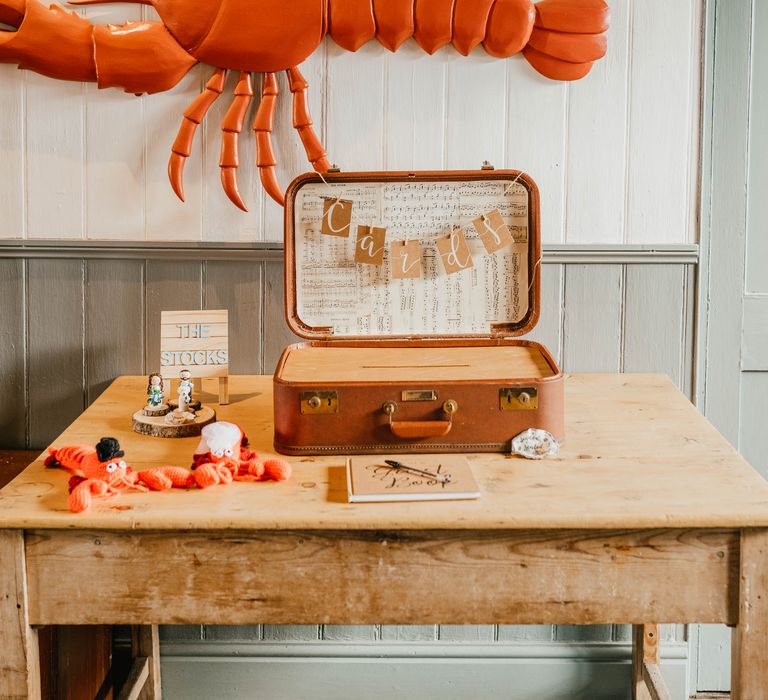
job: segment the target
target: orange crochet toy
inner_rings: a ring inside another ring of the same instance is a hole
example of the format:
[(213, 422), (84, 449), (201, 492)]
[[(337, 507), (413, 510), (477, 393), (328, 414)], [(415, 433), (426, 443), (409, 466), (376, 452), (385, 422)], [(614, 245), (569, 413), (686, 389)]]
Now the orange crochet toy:
[(261, 460), (257, 453), (247, 448), (248, 440), (240, 428), (232, 423), (218, 422), (204, 427), (202, 440), (194, 455), (193, 472), (173, 465), (136, 472), (123, 460), (124, 454), (115, 438), (103, 437), (95, 447), (79, 445), (48, 449), (49, 454), (45, 461), (45, 467), (64, 469), (72, 475), (69, 482), (69, 506), (71, 511), (79, 513), (90, 509), (94, 498), (108, 498), (126, 490), (147, 491), (161, 491), (173, 488), (202, 488), (239, 481), (286, 480), (291, 474), (291, 465), (280, 459)]
[(254, 481), (273, 480), (280, 481), (288, 479), (291, 474), (291, 467), (286, 461), (279, 459), (262, 460), (258, 453), (248, 448), (248, 440), (241, 428), (234, 424), (222, 421), (217, 421), (202, 428), (202, 438), (193, 457), (194, 480), (200, 488), (204, 488), (221, 483), (229, 483), (233, 481)]
[(79, 513), (89, 509), (94, 497), (108, 498), (126, 490), (146, 491), (150, 490), (159, 491), (174, 487), (184, 488), (195, 482), (188, 470), (178, 467), (165, 467), (136, 472), (123, 460), (124, 454), (115, 438), (103, 437), (95, 447), (79, 445), (48, 449), (49, 454), (45, 461), (45, 467), (62, 468), (72, 475), (69, 482), (69, 506), (71, 511)]

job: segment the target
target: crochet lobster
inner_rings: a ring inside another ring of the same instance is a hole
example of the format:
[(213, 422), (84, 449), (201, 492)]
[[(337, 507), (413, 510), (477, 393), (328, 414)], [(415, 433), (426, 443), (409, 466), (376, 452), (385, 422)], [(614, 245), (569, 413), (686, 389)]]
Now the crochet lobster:
[[(153, 6), (162, 22), (129, 22), (123, 26), (99, 26), (53, 5), (49, 10), (35, 0), (0, 0), (0, 21), (14, 31), (0, 31), (0, 60), (58, 79), (98, 82), (99, 87), (119, 87), (130, 93), (154, 93), (169, 90), (199, 61), (217, 67), (205, 88), (185, 112), (169, 161), (169, 175), (174, 192), (183, 200), (183, 169), (191, 149), (196, 129), (224, 89), (225, 70), (239, 71), (234, 99), (222, 123), (220, 166), (222, 186), (234, 205), (247, 210), (238, 188), (238, 140), (254, 93), (250, 72), (264, 72), (261, 101), (253, 125), (256, 136), (256, 159), (264, 189), (281, 205), (284, 198), (277, 177), (270, 138), (279, 91), (274, 72), (286, 70), (293, 99), (293, 121), (313, 168), (323, 173), (330, 167), (324, 149), (313, 130), (306, 97), (308, 84), (296, 67), (315, 51), (326, 34), (345, 50), (355, 51), (374, 37), (392, 52), (411, 36), (429, 54), (450, 43), (465, 56), (481, 43), (489, 55), (505, 59), (520, 52), (537, 71), (554, 80), (574, 80), (583, 77), (605, 52), (610, 10), (603, 0), (465, 0), (126, 0)], [(118, 0), (69, 0), (72, 5), (87, 5)]]
[(247, 448), (248, 440), (243, 431), (236, 424), (220, 421), (205, 426), (202, 430), (202, 437), (193, 457), (194, 478), (198, 486), (203, 488), (217, 484), (239, 481), (287, 480), (291, 474), (291, 466), (282, 459), (272, 459), (262, 460), (256, 452)]
[(72, 475), (69, 482), (70, 493), (68, 499), (70, 510), (74, 512), (82, 512), (89, 509), (94, 497), (106, 498), (127, 490), (145, 491), (149, 490), (160, 491), (174, 487), (183, 488), (189, 486), (191, 474), (188, 470), (178, 467), (165, 467), (136, 472), (123, 460), (124, 454), (115, 438), (103, 437), (95, 447), (80, 445), (48, 449), (49, 454), (45, 461), (45, 466), (61, 468), (67, 471)]
[(69, 506), (71, 511), (79, 513), (90, 509), (94, 498), (108, 498), (126, 490), (147, 491), (161, 491), (173, 488), (202, 488), (239, 481), (287, 480), (291, 474), (291, 466), (282, 459), (262, 460), (256, 452), (247, 449), (248, 440), (240, 428), (232, 423), (217, 422), (203, 428), (203, 438), (194, 455), (193, 472), (173, 465), (136, 472), (125, 461), (123, 451), (115, 438), (103, 437), (95, 447), (79, 445), (48, 449), (49, 454), (45, 461), (45, 467), (64, 469), (72, 475), (69, 482)]

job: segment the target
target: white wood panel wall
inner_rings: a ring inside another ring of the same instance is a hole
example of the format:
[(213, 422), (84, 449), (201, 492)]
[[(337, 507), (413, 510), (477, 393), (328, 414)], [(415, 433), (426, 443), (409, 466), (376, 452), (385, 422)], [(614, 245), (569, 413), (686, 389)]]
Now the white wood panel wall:
[[(310, 82), (311, 106), (317, 127), (331, 158), (344, 169), (476, 168), (486, 158), (498, 166), (528, 170), (542, 189), (543, 241), (578, 243), (694, 243), (698, 149), (701, 0), (613, 0), (608, 54), (585, 79), (572, 84), (552, 82), (539, 76), (521, 57), (497, 61), (478, 49), (467, 59), (447, 46), (430, 58), (410, 40), (394, 55), (374, 41), (352, 55), (327, 41), (301, 68)], [(254, 164), (254, 138), (248, 129), (241, 141), (241, 188), (251, 210), (245, 215), (230, 205), (218, 183), (219, 124), (230, 99), (226, 92), (207, 117), (185, 171), (187, 204), (177, 202), (166, 179), (167, 156), (183, 111), (212, 73), (208, 66), (198, 66), (169, 93), (138, 98), (113, 89), (100, 91), (93, 85), (58, 82), (5, 65), (0, 68), (0, 238), (41, 238), (167, 240), (280, 240), (282, 211), (262, 193)], [(274, 135), (282, 183), (308, 168), (290, 121), (290, 93), (281, 74), (281, 99)], [(153, 10), (131, 4), (79, 10), (99, 24), (152, 16)]]

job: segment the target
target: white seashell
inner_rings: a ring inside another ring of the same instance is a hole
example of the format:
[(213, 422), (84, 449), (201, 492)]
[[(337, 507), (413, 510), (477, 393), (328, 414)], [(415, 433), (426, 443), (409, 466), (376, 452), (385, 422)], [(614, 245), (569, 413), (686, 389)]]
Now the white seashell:
[(559, 451), (559, 443), (552, 434), (544, 430), (531, 428), (524, 431), (513, 438), (511, 442), (511, 453), (519, 455), (528, 459), (542, 459), (549, 456), (556, 456)]

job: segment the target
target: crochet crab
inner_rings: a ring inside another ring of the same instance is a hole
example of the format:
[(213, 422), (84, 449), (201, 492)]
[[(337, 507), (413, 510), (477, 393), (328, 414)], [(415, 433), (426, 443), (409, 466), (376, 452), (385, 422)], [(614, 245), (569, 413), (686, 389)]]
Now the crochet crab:
[(248, 440), (241, 428), (229, 422), (217, 421), (202, 428), (202, 437), (193, 457), (194, 480), (199, 487), (204, 488), (222, 483), (229, 483), (233, 481), (256, 481), (273, 480), (280, 481), (288, 479), (291, 474), (291, 466), (282, 459), (270, 459), (262, 460), (258, 453), (248, 448)]

